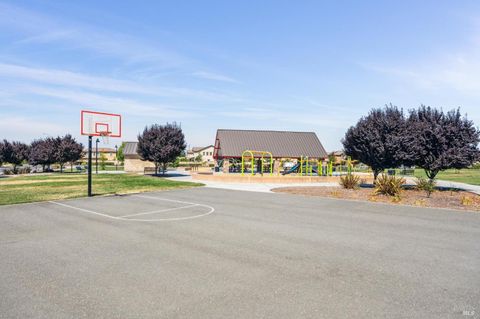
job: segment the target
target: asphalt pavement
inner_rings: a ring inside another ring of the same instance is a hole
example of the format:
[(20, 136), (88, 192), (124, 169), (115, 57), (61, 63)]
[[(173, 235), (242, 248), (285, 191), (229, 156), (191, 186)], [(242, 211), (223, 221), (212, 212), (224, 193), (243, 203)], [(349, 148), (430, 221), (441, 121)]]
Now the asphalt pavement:
[(462, 212), (279, 194), (247, 192), (208, 188), (193, 189), (122, 196), (100, 197), (0, 207), (0, 318), (479, 318), (480, 312), (480, 213)]

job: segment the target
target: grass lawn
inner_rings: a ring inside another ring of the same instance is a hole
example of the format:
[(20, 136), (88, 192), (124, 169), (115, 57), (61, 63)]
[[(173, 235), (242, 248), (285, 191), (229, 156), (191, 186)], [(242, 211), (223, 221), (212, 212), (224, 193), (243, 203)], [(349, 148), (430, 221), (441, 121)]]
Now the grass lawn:
[[(54, 173), (47, 175), (35, 175), (16, 177), (10, 177), (0, 178), (0, 205), (32, 202), (63, 199), (70, 198), (83, 197), (87, 195), (87, 174), (66, 174)], [(198, 186), (202, 186), (202, 184), (196, 183), (171, 181), (163, 178), (130, 174), (105, 174), (97, 175), (93, 174), (92, 181), (93, 192), (95, 195), (120, 194), (191, 187)]]
[[(456, 170), (452, 169), (448, 170), (438, 173), (436, 178), (442, 180), (458, 182), (466, 183), (474, 185), (480, 185), (480, 169), (468, 169)], [(423, 169), (415, 169), (415, 177), (427, 177)]]

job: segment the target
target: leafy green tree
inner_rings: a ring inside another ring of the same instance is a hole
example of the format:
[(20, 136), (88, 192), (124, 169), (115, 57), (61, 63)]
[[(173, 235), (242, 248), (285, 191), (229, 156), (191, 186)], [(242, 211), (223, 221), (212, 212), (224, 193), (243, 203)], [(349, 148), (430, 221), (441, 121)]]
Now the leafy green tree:
[(106, 156), (104, 153), (101, 153), (100, 156), (100, 166), (101, 170), (105, 170), (106, 168), (107, 157)]
[(116, 160), (123, 164), (125, 159), (124, 152), (125, 142), (123, 142), (119, 148), (118, 148), (116, 156)]

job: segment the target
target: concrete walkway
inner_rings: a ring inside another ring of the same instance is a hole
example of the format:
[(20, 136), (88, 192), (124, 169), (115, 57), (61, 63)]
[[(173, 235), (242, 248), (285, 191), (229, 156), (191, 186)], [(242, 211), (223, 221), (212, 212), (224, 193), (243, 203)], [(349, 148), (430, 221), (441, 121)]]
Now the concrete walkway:
[[(326, 183), (229, 183), (213, 181), (197, 181), (206, 185), (206, 187), (212, 188), (259, 192), (271, 193), (273, 188), (286, 187), (294, 187), (323, 186), (339, 186), (338, 183), (324, 182)], [(480, 186), (457, 182), (437, 180), (437, 185), (440, 187), (453, 188), (465, 190), (480, 195)], [(193, 181), (192, 176), (187, 173), (181, 174), (178, 172), (167, 172), (167, 178), (171, 180), (182, 181)], [(416, 181), (412, 178), (408, 177), (406, 179), (407, 184), (414, 185)], [(175, 176), (168, 177), (170, 174)]]
[(193, 180), (191, 175), (186, 174), (184, 175), (178, 176), (178, 172), (176, 172), (177, 176), (169, 177), (167, 172), (167, 179), (178, 181), (187, 181), (200, 182), (206, 185), (206, 187), (212, 188), (223, 189), (236, 190), (258, 192), (272, 193), (271, 189), (282, 187), (309, 186), (338, 186), (338, 183), (231, 183), (203, 180), (201, 181)]
[[(452, 188), (459, 189), (471, 192), (480, 195), (480, 186), (476, 185), (474, 185), (458, 182), (449, 181), (441, 180), (437, 180), (437, 186), (447, 188)], [(406, 178), (407, 184), (411, 184), (414, 185), (415, 183), (415, 179), (413, 178)]]

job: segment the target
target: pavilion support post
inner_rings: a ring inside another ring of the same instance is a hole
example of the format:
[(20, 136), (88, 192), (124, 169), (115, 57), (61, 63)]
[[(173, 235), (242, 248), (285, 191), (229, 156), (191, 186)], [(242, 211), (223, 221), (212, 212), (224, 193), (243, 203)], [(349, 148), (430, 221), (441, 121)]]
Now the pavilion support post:
[(227, 159), (226, 157), (223, 161), (223, 172), (225, 173), (229, 173), (229, 167), (230, 165), (228, 157)]

